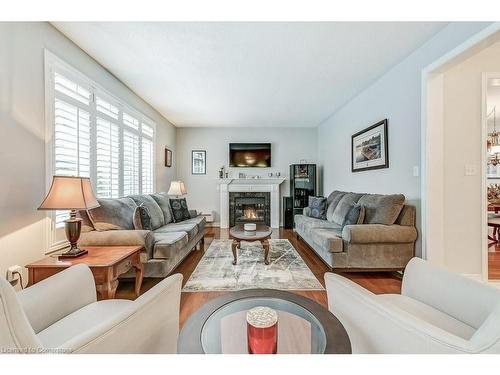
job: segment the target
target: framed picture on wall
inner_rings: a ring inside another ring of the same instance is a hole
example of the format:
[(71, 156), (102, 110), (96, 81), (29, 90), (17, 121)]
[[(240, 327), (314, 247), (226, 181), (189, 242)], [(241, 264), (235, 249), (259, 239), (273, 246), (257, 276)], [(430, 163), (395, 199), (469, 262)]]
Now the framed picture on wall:
[(204, 150), (192, 150), (192, 174), (195, 175), (201, 175), (206, 174), (206, 151)]
[(389, 168), (388, 140), (388, 123), (387, 118), (377, 123), (353, 135), (352, 134), (351, 148), (352, 172), (356, 172), (376, 169)]
[(165, 166), (167, 167), (171, 167), (172, 165), (172, 150), (165, 148)]

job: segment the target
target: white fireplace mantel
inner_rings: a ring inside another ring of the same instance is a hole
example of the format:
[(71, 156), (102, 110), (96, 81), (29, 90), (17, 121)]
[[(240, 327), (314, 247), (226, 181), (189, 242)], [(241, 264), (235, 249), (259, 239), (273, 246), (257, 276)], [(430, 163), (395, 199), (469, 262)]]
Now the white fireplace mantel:
[(279, 202), (280, 194), (279, 185), (286, 180), (283, 178), (229, 178), (219, 180), (220, 202), (220, 228), (229, 228), (229, 192), (270, 192), (270, 206), (271, 218), (270, 223), (272, 228), (279, 228), (280, 207)]

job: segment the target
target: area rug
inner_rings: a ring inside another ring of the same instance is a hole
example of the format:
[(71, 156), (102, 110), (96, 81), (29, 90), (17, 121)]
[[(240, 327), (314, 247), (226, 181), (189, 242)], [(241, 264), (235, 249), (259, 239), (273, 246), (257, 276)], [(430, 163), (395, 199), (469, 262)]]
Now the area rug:
[(241, 241), (241, 247), (238, 253), (238, 265), (232, 265), (233, 257), (231, 249), (232, 240), (215, 239), (205, 253), (183, 289), (184, 292), (212, 291), (231, 291), (254, 288), (267, 288), (283, 290), (325, 290), (322, 286), (289, 241), (285, 239), (270, 239), (269, 265), (265, 265), (263, 260), (264, 256), (262, 245), (259, 241), (251, 242)]

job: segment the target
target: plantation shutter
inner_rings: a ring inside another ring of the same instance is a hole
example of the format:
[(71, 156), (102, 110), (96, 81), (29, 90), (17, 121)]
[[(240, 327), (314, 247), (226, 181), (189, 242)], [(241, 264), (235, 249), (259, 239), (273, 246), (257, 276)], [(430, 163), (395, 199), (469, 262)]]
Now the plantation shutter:
[[(125, 105), (118, 100), (102, 90), (97, 88), (95, 84), (64, 64), (55, 63), (51, 72), (51, 90), (47, 92), (50, 106), (48, 110), (53, 122), (52, 142), (53, 146), (52, 174), (57, 175), (91, 177), (94, 192), (98, 198), (113, 198), (130, 195), (154, 192), (154, 156), (155, 124), (140, 113)], [(67, 211), (56, 211), (55, 217), (56, 228), (61, 228), (64, 222), (69, 216)]]
[[(91, 145), (90, 136), (91, 132), (90, 109), (91, 94), (89, 90), (59, 73), (55, 71), (54, 78), (54, 87), (55, 91), (54, 108), (54, 175), (90, 177), (91, 153)], [(56, 211), (55, 218), (56, 226), (60, 227), (69, 216), (68, 211)]]
[(139, 173), (140, 157), (139, 159), (140, 136), (138, 131), (139, 127), (139, 120), (124, 112), (123, 117), (124, 130), (123, 131), (123, 189), (124, 195), (128, 195), (139, 194), (140, 188)]
[(154, 131), (153, 127), (145, 123), (142, 123), (141, 131), (142, 133), (142, 190), (143, 193), (152, 193), (154, 184), (153, 182), (154, 176), (153, 177), (154, 159), (154, 152), (153, 141)]

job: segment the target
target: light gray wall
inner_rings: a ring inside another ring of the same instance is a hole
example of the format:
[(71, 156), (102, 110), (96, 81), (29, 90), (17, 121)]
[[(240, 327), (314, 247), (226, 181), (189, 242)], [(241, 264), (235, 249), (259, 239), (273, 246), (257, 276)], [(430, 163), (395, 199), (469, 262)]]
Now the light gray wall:
[(175, 178), (175, 166), (168, 168), (163, 167), (163, 149), (166, 144), (175, 150), (175, 127), (95, 61), (49, 24), (44, 22), (26, 23), (13, 23), (1, 22), (0, 28), (0, 158), (2, 164), (0, 171), (0, 277), (4, 276), (8, 266), (18, 264), (22, 266), (43, 256), (46, 250), (47, 236), (47, 222), (45, 213), (36, 211), (46, 192), (45, 150), (44, 57), (44, 48), (48, 49), (112, 93), (154, 120), (157, 125), (157, 137), (156, 150), (157, 154), (156, 177), (158, 190), (167, 190), (171, 179)]
[[(272, 168), (230, 168), (230, 177), (237, 177), (239, 172), (251, 175), (259, 175), (267, 177), (269, 172), (279, 172), (288, 179), (280, 186), (281, 197), (289, 195), (289, 165), (304, 159), (311, 163), (315, 163), (317, 154), (317, 141), (316, 128), (239, 128), (177, 128), (177, 145), (178, 153), (173, 157), (177, 159), (177, 173), (179, 178), (185, 182), (188, 193), (188, 205), (192, 208), (207, 212), (213, 210), (216, 214), (215, 220), (219, 222), (220, 200), (217, 182), (218, 178), (218, 171), (220, 167), (229, 165), (229, 149), (228, 144), (232, 142), (270, 142), (272, 146)], [(207, 175), (191, 175), (191, 150), (199, 149), (207, 151)]]
[[(318, 159), (322, 167), (322, 179), (323, 191), (325, 195), (335, 189), (377, 193), (404, 193), (409, 202), (417, 206), (417, 225), (420, 230), (420, 177), (413, 177), (413, 166), (420, 167), (421, 105), (421, 73), (422, 69), (461, 43), (490, 24), (482, 22), (466, 22), (450, 24), (435, 36), (337, 111), (318, 127)], [(351, 135), (385, 118), (389, 119), (388, 131), (390, 167), (386, 169), (353, 173), (351, 171)], [(417, 255), (421, 254), (420, 239), (417, 244)]]

